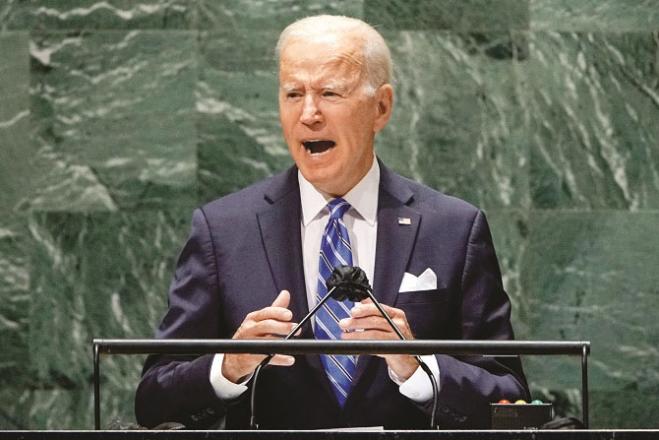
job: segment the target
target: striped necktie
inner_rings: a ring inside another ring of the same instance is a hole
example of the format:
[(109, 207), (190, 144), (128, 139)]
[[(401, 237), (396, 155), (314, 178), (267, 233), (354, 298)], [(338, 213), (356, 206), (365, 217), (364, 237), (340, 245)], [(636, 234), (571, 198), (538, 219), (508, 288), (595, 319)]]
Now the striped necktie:
[[(326, 281), (335, 267), (342, 265), (352, 266), (352, 255), (349, 236), (342, 218), (345, 212), (350, 208), (350, 204), (341, 198), (335, 198), (327, 204), (330, 213), (330, 217), (321, 240), (318, 283), (316, 301), (320, 301), (327, 293)], [(348, 355), (321, 355), (321, 359), (336, 396), (341, 407), (343, 407), (349, 393), (356, 368), (357, 357)], [(340, 302), (330, 298), (318, 311), (315, 316), (315, 326), (314, 331), (316, 339), (333, 340), (341, 338), (341, 330), (338, 324), (339, 320), (349, 317), (353, 303), (347, 300)]]

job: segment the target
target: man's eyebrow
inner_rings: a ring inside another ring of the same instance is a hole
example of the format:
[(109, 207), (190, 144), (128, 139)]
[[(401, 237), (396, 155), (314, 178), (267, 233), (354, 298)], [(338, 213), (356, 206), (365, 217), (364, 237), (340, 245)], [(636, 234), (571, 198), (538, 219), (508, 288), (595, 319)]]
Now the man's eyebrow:
[(359, 87), (360, 83), (358, 82), (344, 81), (340, 81), (332, 80), (322, 85), (321, 88), (325, 90), (335, 91), (344, 94), (350, 94)]
[(280, 84), (280, 89), (281, 89), (287, 92), (292, 91), (298, 90), (299, 89), (298, 85), (297, 85), (293, 83), (287, 83), (285, 84)]
[[(329, 90), (344, 91), (350, 89), (349, 85), (344, 81), (338, 81), (334, 79), (328, 79), (330, 80), (320, 81), (312, 86), (317, 90)], [(290, 92), (297, 91), (303, 88), (299, 84), (292, 82), (280, 84), (279, 89), (285, 92)]]
[(320, 84), (322, 89), (331, 89), (333, 90), (345, 88), (345, 84), (343, 82), (339, 82), (331, 80)]

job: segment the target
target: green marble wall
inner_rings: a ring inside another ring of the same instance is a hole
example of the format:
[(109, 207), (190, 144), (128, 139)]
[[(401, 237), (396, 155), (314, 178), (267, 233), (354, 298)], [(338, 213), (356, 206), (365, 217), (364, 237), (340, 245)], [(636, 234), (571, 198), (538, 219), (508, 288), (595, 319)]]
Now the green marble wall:
[[(591, 419), (594, 427), (659, 427), (659, 366), (657, 310), (659, 306), (659, 62), (659, 3), (655, 0), (343, 0), (330, 1), (170, 0), (3, 0), (0, 11), (0, 428), (87, 428), (92, 426), (90, 338), (149, 337), (165, 308), (165, 295), (176, 254), (186, 234), (192, 207), (287, 167), (290, 162), (277, 125), (275, 66), (271, 49), (281, 28), (295, 18), (323, 12), (360, 16), (377, 25), (390, 41), (396, 63), (397, 107), (391, 124), (378, 140), (379, 155), (401, 173), (485, 207), (490, 218), (508, 289), (514, 303), (517, 335), (524, 339), (591, 339)], [(575, 412), (579, 405), (577, 360), (528, 357), (525, 363), (535, 396), (554, 400), (562, 412)], [(116, 356), (103, 359), (104, 426), (113, 420), (132, 421), (132, 391), (139, 376), (141, 358)]]

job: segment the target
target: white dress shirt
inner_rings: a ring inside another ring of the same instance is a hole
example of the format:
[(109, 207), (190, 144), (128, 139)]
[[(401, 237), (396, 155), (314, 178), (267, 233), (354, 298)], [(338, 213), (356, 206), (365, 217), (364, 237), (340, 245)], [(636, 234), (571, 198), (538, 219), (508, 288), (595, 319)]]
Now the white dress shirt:
[[(362, 267), (376, 292), (377, 287), (373, 283), (377, 236), (377, 215), (380, 173), (378, 161), (374, 159), (371, 168), (361, 181), (342, 197), (352, 206), (344, 215), (343, 220), (348, 231), (353, 255), (353, 265)], [(298, 170), (298, 179), (300, 190), (302, 212), (301, 225), (301, 234), (306, 292), (309, 310), (315, 305), (319, 264), (320, 245), (324, 230), (329, 219), (329, 212), (326, 205), (333, 198), (316, 189)], [(399, 385), (399, 391), (408, 398), (418, 402), (424, 402), (432, 399), (432, 389), (430, 380), (420, 367), (407, 381), (402, 381), (389, 369), (390, 378)], [(210, 380), (217, 396), (222, 399), (231, 399), (237, 397), (247, 390), (246, 381), (240, 384), (233, 384), (221, 374), (223, 354), (216, 354), (211, 367)], [(429, 366), (439, 383), (439, 369), (435, 357), (430, 355), (421, 357)]]

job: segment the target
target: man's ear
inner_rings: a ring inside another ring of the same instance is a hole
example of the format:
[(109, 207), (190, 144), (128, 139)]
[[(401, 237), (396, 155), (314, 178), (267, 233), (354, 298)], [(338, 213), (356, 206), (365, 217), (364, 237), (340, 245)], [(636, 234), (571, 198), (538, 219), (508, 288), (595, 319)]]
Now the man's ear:
[(383, 129), (387, 124), (392, 114), (394, 97), (393, 88), (390, 84), (384, 84), (377, 89), (375, 93), (376, 107), (376, 115), (374, 123), (374, 131), (376, 133)]

